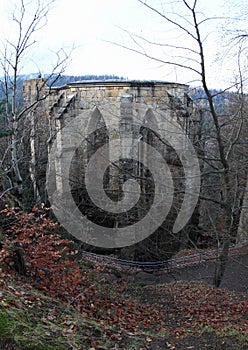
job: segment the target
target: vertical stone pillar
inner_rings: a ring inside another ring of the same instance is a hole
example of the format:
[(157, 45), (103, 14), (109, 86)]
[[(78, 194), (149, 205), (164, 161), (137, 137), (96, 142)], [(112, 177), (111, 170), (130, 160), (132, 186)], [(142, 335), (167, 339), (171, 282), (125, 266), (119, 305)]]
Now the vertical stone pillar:
[(25, 80), (23, 83), (23, 102), (25, 107), (27, 107), (32, 103), (36, 101), (38, 102), (41, 97), (42, 93), (43, 95), (47, 87), (43, 78), (39, 79), (35, 79)]
[(131, 94), (126, 94), (121, 96), (120, 105), (120, 128), (121, 150), (121, 158), (133, 158), (134, 154), (133, 143), (134, 132), (133, 127), (133, 95)]
[[(45, 121), (46, 117), (46, 101), (40, 101), (42, 95), (46, 94), (47, 87), (44, 79), (31, 79), (23, 82), (23, 101), (24, 109), (32, 106), (26, 115), (27, 124), (26, 124), (29, 130), (30, 144), (30, 163), (29, 169), (30, 173), (30, 177), (33, 183), (34, 197), (37, 204), (40, 204), (41, 200), (41, 194), (39, 188), (40, 169), (39, 169), (41, 160), (40, 155), (41, 150), (38, 149), (40, 144), (46, 144), (46, 131), (44, 131), (46, 127)], [(43, 199), (44, 201), (44, 194)]]

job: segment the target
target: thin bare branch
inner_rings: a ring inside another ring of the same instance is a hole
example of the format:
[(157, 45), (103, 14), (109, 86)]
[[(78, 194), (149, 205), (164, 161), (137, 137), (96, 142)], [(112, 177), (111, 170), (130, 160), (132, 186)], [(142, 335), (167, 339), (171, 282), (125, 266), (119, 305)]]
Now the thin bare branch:
[(197, 40), (197, 37), (196, 37), (184, 27), (179, 23), (173, 20), (165, 15), (155, 8), (156, 7), (151, 6), (144, 1), (140, 0), (138, 0), (140, 3), (146, 7), (160, 16), (165, 20), (170, 23), (184, 32), (188, 35), (195, 40)]
[(169, 65), (178, 67), (190, 70), (198, 74), (199, 75), (201, 75), (200, 71), (196, 70), (195, 68), (178, 63), (173, 62), (169, 61), (166, 61), (162, 59), (160, 59), (155, 56), (150, 55), (145, 52), (143, 52), (133, 48), (129, 48), (129, 47), (118, 43), (112, 42), (106, 40), (105, 42), (112, 44), (125, 49), (129, 51), (134, 52), (152, 60), (163, 64), (165, 65)]

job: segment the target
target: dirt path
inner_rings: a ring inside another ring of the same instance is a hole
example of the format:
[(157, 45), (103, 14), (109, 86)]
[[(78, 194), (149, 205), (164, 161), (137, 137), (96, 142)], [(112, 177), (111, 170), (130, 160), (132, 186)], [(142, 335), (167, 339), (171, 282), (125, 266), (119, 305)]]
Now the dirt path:
[[(135, 280), (147, 284), (156, 284), (167, 283), (175, 281), (186, 280), (194, 280), (203, 281), (212, 284), (214, 274), (215, 264), (210, 262), (206, 262), (199, 265), (175, 269), (172, 271), (167, 272), (166, 270), (151, 273), (143, 272), (143, 271), (136, 274)], [(231, 256), (228, 261), (226, 269), (221, 285), (221, 287), (234, 291), (239, 292), (248, 292), (248, 246), (237, 256)]]

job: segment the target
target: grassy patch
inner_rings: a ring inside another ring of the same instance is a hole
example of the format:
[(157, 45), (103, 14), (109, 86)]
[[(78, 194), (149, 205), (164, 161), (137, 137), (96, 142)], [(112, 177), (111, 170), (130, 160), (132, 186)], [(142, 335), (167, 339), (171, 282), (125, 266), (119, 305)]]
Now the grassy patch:
[(23, 287), (16, 286), (12, 283), (11, 289), (4, 289), (0, 302), (0, 346), (1, 350), (11, 343), (12, 349), (58, 350), (74, 348), (73, 349), (89, 348), (93, 339), (104, 346), (108, 346), (108, 339), (104, 339), (105, 329), (97, 322), (81, 315), (74, 309), (45, 296), (32, 289), (28, 285), (28, 294)]
[(46, 296), (36, 290), (29, 285), (22, 284), (12, 281), (11, 286), (6, 287), (2, 290), (0, 298), (0, 350), (60, 350), (71, 349), (83, 350), (92, 348), (105, 350), (114, 349), (141, 349), (150, 333), (134, 334), (120, 330), (118, 324), (114, 327), (82, 314), (68, 304), (62, 303), (55, 299)]

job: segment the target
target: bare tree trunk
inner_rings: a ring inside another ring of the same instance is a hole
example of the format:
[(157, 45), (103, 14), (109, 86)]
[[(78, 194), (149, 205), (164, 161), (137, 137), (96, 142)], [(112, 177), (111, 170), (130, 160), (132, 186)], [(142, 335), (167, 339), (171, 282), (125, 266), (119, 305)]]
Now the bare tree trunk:
[(248, 178), (247, 181), (245, 190), (241, 205), (241, 210), (240, 219), (237, 236), (237, 243), (246, 242), (248, 241)]
[(228, 260), (228, 256), (230, 244), (229, 234), (225, 234), (224, 240), (222, 246), (222, 248), (219, 254), (218, 255), (218, 260), (215, 266), (214, 278), (213, 283), (216, 287), (219, 287), (220, 285), (226, 269), (226, 267)]
[(15, 187), (16, 187), (18, 197), (19, 196), (21, 196), (23, 191), (23, 185), (22, 187), (23, 182), (22, 177), (20, 171), (18, 149), (19, 139), (18, 141), (19, 136), (18, 129), (18, 124), (16, 112), (16, 81), (17, 77), (16, 76), (16, 72), (15, 72), (13, 89), (12, 104), (12, 127), (11, 148), (11, 153), (12, 165), (14, 173), (14, 177), (13, 182)]

